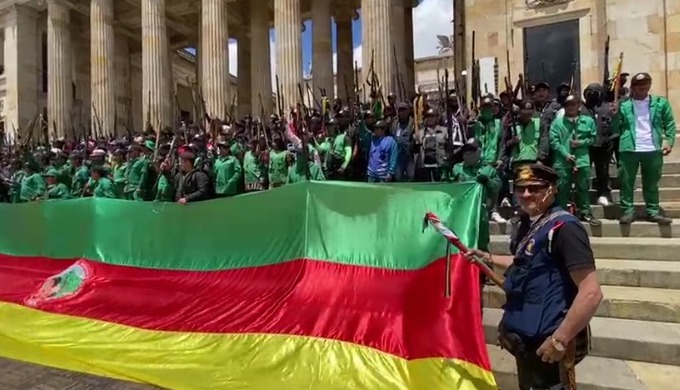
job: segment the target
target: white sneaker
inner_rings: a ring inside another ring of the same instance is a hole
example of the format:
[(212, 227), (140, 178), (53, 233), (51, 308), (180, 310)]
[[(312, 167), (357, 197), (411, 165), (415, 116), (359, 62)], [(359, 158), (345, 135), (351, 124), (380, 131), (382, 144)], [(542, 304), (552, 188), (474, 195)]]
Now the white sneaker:
[(508, 198), (503, 198), (503, 199), (500, 204), (501, 207), (511, 207), (511, 204)]
[(610, 203), (609, 202), (606, 196), (600, 196), (597, 201), (597, 204), (602, 206), (604, 207), (609, 206)]
[(497, 223), (506, 223), (507, 221), (503, 218), (500, 215), (497, 211), (495, 211), (491, 213), (491, 221), (493, 221)]

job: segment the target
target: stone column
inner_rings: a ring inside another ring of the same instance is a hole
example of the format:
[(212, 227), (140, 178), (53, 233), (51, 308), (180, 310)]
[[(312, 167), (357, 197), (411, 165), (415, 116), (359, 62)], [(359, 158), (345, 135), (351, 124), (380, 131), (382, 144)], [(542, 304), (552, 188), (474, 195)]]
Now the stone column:
[(202, 81), (201, 88), (206, 105), (207, 114), (213, 117), (224, 119), (227, 115), (228, 105), (230, 105), (229, 60), (228, 42), (229, 38), (227, 23), (227, 4), (225, 0), (202, 0), (201, 25), (201, 77)]
[(50, 136), (56, 134), (57, 138), (65, 137), (70, 124), (70, 116), (73, 99), (72, 86), (71, 47), (70, 24), (70, 9), (65, 2), (57, 0), (48, 0), (47, 26), (48, 44), (47, 50), (48, 54), (48, 82), (47, 115), (48, 127)]
[(143, 114), (145, 125), (148, 120), (155, 130), (161, 130), (166, 126), (172, 125), (172, 96), (170, 87), (170, 65), (165, 10), (165, 0), (142, 0), (142, 65), (143, 93), (142, 97), (143, 105)]
[(391, 14), (392, 20), (390, 24), (390, 28), (394, 46), (390, 48), (390, 58), (394, 67), (393, 82), (394, 88), (393, 92), (399, 101), (406, 99), (402, 90), (402, 84), (406, 88), (405, 76), (406, 72), (405, 55), (406, 33), (404, 1), (392, 1)]
[[(337, 8), (335, 17), (336, 27), (337, 51), (337, 75), (336, 80), (337, 90), (337, 94), (342, 100), (345, 105), (349, 98), (353, 97), (355, 87), (354, 70), (352, 20), (355, 11), (348, 6)], [(361, 78), (358, 82), (362, 83)]]
[[(252, 92), (251, 87), (252, 83), (251, 62), (251, 40), (246, 31), (239, 31), (237, 38), (238, 42), (237, 50), (238, 56), (237, 82), (238, 80), (237, 102), (238, 110), (233, 110), (240, 120), (246, 115), (260, 116), (261, 111), (259, 104), (252, 106)], [(266, 75), (255, 74), (258, 78)]]
[(117, 76), (115, 66), (115, 38), (113, 24), (114, 19), (113, 8), (113, 0), (92, 0), (90, 4), (90, 55), (91, 77), (90, 75), (92, 103), (93, 108), (91, 118), (94, 134), (107, 135), (116, 133), (114, 128), (116, 109), (115, 83)]
[[(260, 6), (255, 7), (250, 7), (250, 49), (251, 59), (250, 63), (251, 67), (251, 105), (259, 114), (260, 110), (260, 96), (265, 115), (268, 115), (274, 112), (273, 108), (271, 68), (270, 39), (269, 32), (268, 11), (268, 7)], [(252, 78), (253, 74), (258, 76)]]
[(404, 23), (403, 21), (404, 29), (404, 65), (403, 76), (404, 84), (408, 100), (415, 92), (415, 66), (413, 32), (413, 15), (412, 0), (406, 0), (407, 5), (404, 9)]
[(133, 109), (138, 109), (132, 107), (131, 76), (131, 62), (129, 44), (129, 38), (121, 33), (116, 33), (115, 44), (115, 65), (116, 83), (115, 87), (116, 101), (116, 113), (117, 117), (116, 130), (116, 134), (120, 136), (125, 134), (127, 129), (134, 130), (133, 115)]
[(374, 72), (378, 79), (382, 88), (382, 94), (386, 98), (389, 93), (397, 92), (394, 81), (395, 69), (393, 55), (393, 48), (394, 40), (391, 33), (392, 16), (392, 2), (398, 0), (361, 0), (362, 12), (362, 27), (364, 43), (362, 47), (363, 67), (364, 71), (363, 74), (365, 78), (370, 76), (368, 72), (372, 55), (374, 60)]
[(4, 58), (6, 89), (6, 95), (3, 110), (3, 114), (5, 118), (5, 129), (11, 141), (17, 142), (18, 134), (14, 134), (14, 129), (25, 128), (38, 112), (38, 91), (43, 91), (38, 79), (39, 65), (39, 42), (37, 32), (37, 14), (35, 10), (28, 7), (15, 5), (8, 8), (4, 18)]
[(276, 58), (284, 109), (287, 113), (289, 107), (293, 106), (299, 101), (298, 85), (302, 79), (302, 66), (301, 33), (302, 23), (300, 9), (301, 0), (274, 0), (275, 8), (276, 50)]
[(331, 39), (332, 39), (331, 18), (331, 0), (314, 0), (312, 4), (313, 54), (312, 60), (313, 82), (313, 90), (315, 95), (319, 96), (321, 88), (325, 90), (331, 100), (334, 96), (333, 57)]

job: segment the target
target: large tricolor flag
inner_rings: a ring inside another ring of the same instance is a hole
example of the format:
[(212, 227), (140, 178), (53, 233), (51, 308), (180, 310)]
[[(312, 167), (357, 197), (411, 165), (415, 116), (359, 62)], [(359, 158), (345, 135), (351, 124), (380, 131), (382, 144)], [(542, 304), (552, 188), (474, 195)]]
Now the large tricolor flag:
[[(454, 256), (450, 279), (445, 276), (446, 241), (434, 230), (422, 231), (422, 217), (427, 209), (437, 214), (470, 247), (477, 246), (483, 188), (477, 184), (379, 185), (327, 182), (297, 184), (262, 193), (186, 206), (95, 199), (0, 206), (0, 355), (17, 360), (174, 389), (320, 389), (354, 389), (483, 390), (496, 388), (485, 346), (481, 320), (478, 268)], [(444, 295), (447, 279), (452, 284), (451, 298)]]

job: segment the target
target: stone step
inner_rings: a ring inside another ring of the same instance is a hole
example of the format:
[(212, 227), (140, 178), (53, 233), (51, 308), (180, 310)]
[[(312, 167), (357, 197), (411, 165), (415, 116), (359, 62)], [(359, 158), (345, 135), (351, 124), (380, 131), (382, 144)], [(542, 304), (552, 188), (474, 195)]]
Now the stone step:
[[(660, 390), (677, 388), (677, 383), (680, 376), (680, 367), (674, 366), (630, 361), (592, 356), (588, 356), (581, 363), (576, 366), (576, 377), (579, 390)], [(499, 389), (506, 390), (518, 390), (515, 358), (495, 345), (487, 344), (490, 361)]]
[[(680, 323), (680, 290), (648, 288), (644, 287), (610, 286), (603, 285), (602, 289), (604, 297), (598, 309), (596, 315), (601, 317), (663, 322)], [(505, 302), (505, 293), (499, 288), (495, 286), (485, 286), (483, 297), (485, 307), (500, 308)]]
[[(612, 204), (605, 207), (595, 204), (591, 206), (591, 211), (596, 218), (603, 219), (618, 220), (621, 216), (621, 209), (619, 204)], [(680, 219), (680, 202), (662, 202), (661, 207), (664, 215), (676, 219)], [(643, 203), (635, 204), (635, 213), (637, 218), (641, 220), (645, 218), (646, 214), (645, 206)], [(514, 212), (513, 207), (499, 207), (498, 210), (501, 215), (502, 216), (507, 219), (511, 218)]]
[[(602, 285), (656, 288), (667, 289), (680, 289), (680, 262), (672, 261), (632, 260), (602, 259), (596, 259), (597, 272), (599, 281)], [(493, 269), (498, 276), (503, 276), (503, 271), (500, 267)]]
[[(662, 171), (662, 175), (675, 174), (680, 174), (680, 161), (675, 161), (665, 160), (663, 166)], [(611, 177), (618, 176), (618, 167), (614, 164), (609, 164), (609, 173)], [(591, 169), (591, 175), (595, 178), (595, 170), (593, 166)], [(674, 150), (680, 150), (680, 148), (674, 148)]]
[(596, 259), (596, 264), (599, 281), (602, 285), (656, 288), (667, 289), (680, 289), (680, 262), (674, 261), (628, 260), (604, 259)]
[[(657, 224), (643, 221), (638, 222), (628, 225), (619, 224), (618, 220), (613, 220), (601, 219), (601, 226), (594, 227), (586, 223), (582, 223), (589, 235), (593, 237), (651, 237), (680, 238), (680, 220), (674, 220), (674, 225), (666, 226), (661, 226)], [(505, 235), (509, 233), (509, 223), (500, 223), (491, 221), (490, 224), (490, 234), (497, 235)]]
[[(590, 323), (591, 331), (591, 341), (592, 347), (590, 355), (599, 357), (619, 359), (680, 366), (680, 324), (595, 317)], [(502, 309), (485, 308), (483, 320), (486, 342), (492, 344), (496, 343), (498, 339), (498, 333), (497, 328), (502, 316)]]
[[(625, 239), (618, 237), (591, 237), (590, 242), (596, 258), (617, 259), (643, 259), (665, 261), (680, 261), (680, 240), (675, 239), (657, 238), (646, 238), (630, 237)], [(509, 255), (509, 238), (504, 235), (491, 235), (489, 246), (491, 253), (501, 255)]]
[[(675, 202), (680, 201), (680, 187), (666, 187), (664, 188), (659, 188), (659, 198), (660, 202)], [(642, 190), (641, 188), (636, 188), (634, 192), (634, 203), (642, 203), (644, 202)], [(618, 204), (620, 201), (620, 190), (611, 190), (611, 199), (613, 202)], [(597, 200), (598, 196), (597, 191), (591, 189), (589, 192), (591, 204), (597, 204)]]
[[(662, 177), (659, 183), (659, 188), (670, 187), (680, 187), (680, 174), (670, 174), (662, 176)], [(609, 178), (609, 184), (612, 189), (620, 189), (620, 179), (614, 175)], [(641, 188), (642, 184), (641, 176), (637, 175), (635, 183), (636, 188)], [(596, 184), (596, 179), (593, 177), (591, 180), (591, 188), (594, 188)]]

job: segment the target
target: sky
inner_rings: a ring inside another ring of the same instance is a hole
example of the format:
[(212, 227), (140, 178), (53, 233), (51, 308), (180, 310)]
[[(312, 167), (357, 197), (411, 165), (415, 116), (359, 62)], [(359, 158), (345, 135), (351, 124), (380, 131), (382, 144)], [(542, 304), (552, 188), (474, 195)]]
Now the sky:
[[(437, 48), (438, 44), (437, 35), (451, 35), (453, 27), (451, 21), (453, 17), (453, 8), (451, 0), (423, 0), (414, 10), (414, 50), (415, 58), (421, 58), (438, 54)], [(302, 35), (302, 63), (305, 76), (310, 73), (312, 54), (312, 22), (308, 19), (305, 23), (306, 28)], [(362, 63), (362, 55), (361, 44), (362, 40), (361, 27), (361, 17), (353, 22), (354, 59), (361, 67)], [(229, 41), (229, 61), (230, 73), (237, 76), (238, 59), (237, 54), (237, 43), (234, 39)], [(270, 32), (272, 78), (276, 73), (276, 42), (273, 28)], [(334, 59), (334, 71), (336, 64), (336, 45), (335, 41), (336, 27), (333, 21), (332, 26), (332, 36)]]

